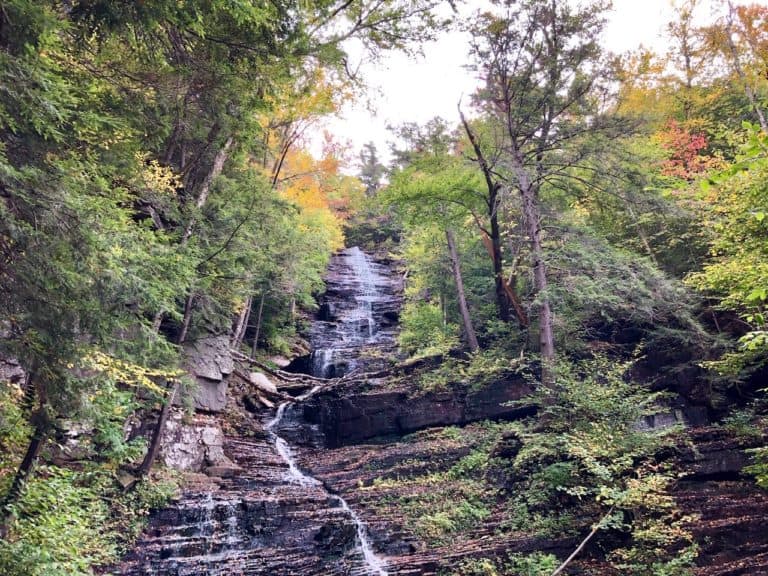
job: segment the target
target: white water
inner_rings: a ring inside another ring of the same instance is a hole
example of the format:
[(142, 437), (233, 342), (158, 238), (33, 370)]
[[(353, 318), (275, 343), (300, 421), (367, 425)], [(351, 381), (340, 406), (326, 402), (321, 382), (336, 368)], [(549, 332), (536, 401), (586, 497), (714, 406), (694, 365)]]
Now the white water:
[[(287, 442), (273, 430), (281, 421), (287, 408), (292, 402), (284, 402), (279, 406), (275, 417), (267, 424), (266, 429), (274, 441), (277, 452), (288, 465), (289, 469), (287, 477), (288, 481), (303, 487), (317, 486), (322, 488), (322, 483), (317, 479), (303, 473), (297, 466), (293, 452)], [(333, 494), (333, 498), (339, 503), (341, 507), (352, 519), (356, 526), (358, 544), (366, 564), (368, 573), (373, 576), (387, 576), (384, 561), (375, 554), (364, 523), (355, 511), (351, 509), (346, 501), (340, 496)], [(322, 387), (316, 386), (307, 393), (299, 397), (298, 400), (304, 400), (312, 395)]]
[(377, 294), (377, 288), (376, 284), (377, 276), (374, 272), (371, 266), (367, 255), (361, 251), (359, 247), (354, 247), (348, 250), (346, 258), (350, 267), (354, 272), (357, 281), (359, 285), (359, 289), (355, 297), (357, 308), (352, 314), (350, 319), (359, 323), (361, 327), (364, 323), (367, 328), (367, 338), (372, 338), (374, 334), (375, 323), (373, 318), (372, 309), (372, 302)]
[(352, 309), (343, 308), (337, 323), (338, 330), (335, 341), (337, 348), (317, 348), (312, 352), (311, 363), (312, 374), (322, 378), (336, 377), (341, 376), (332, 369), (340, 358), (346, 361), (344, 372), (349, 372), (355, 370), (356, 362), (344, 354), (344, 350), (361, 348), (374, 341), (378, 329), (373, 314), (373, 302), (381, 297), (379, 284), (383, 281), (371, 263), (370, 257), (357, 247), (352, 247), (344, 252), (345, 263), (351, 274), (351, 283), (354, 288), (354, 305)]
[(328, 367), (332, 365), (336, 350), (333, 347), (328, 349), (319, 349), (312, 352), (312, 374), (325, 379), (328, 369)]

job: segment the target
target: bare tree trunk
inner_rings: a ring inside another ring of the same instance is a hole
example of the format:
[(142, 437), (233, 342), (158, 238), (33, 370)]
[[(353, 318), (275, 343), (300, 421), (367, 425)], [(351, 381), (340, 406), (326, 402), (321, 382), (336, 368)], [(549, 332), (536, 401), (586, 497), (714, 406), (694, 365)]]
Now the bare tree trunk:
[[(229, 156), (230, 150), (235, 139), (230, 135), (216, 154), (211, 168), (201, 183), (197, 198), (195, 202), (195, 207), (199, 210), (204, 207), (207, 201), (213, 181), (221, 174), (224, 165)], [(187, 224), (182, 235), (182, 245), (185, 245), (189, 240), (192, 234), (196, 221), (193, 215)]]
[(481, 147), (474, 133), (471, 129), (459, 105), (459, 113), (463, 126), (477, 156), (477, 161), (483, 174), (488, 192), (487, 207), (491, 227), (490, 231), (483, 230), (491, 240), (489, 250), (493, 264), (496, 300), (499, 319), (506, 322), (510, 321), (510, 304), (506, 294), (501, 251), (501, 237), (498, 216), (499, 194), (501, 190), (500, 184), (494, 180), (493, 172), (484, 155)]
[[(18, 498), (24, 483), (29, 476), (49, 433), (50, 427), (49, 417), (46, 412), (47, 397), (45, 387), (31, 374), (29, 378), (30, 383), (34, 382), (33, 389), (38, 399), (38, 407), (30, 414), (30, 422), (33, 426), (33, 432), (24, 457), (18, 468), (11, 486), (0, 504), (0, 509), (13, 502)], [(2, 526), (0, 531), (5, 532), (5, 526)]]
[[(163, 432), (179, 389), (180, 380), (174, 380), (166, 401), (163, 405), (157, 422), (153, 430), (149, 445), (143, 461), (138, 470), (138, 474), (142, 476), (149, 474), (159, 451)], [(182, 345), (186, 340), (191, 323), (192, 311), (194, 307), (195, 296), (194, 292), (190, 292), (185, 302), (184, 314), (181, 328), (177, 340), (177, 344)]]
[(501, 248), (501, 240), (500, 227), (498, 221), (498, 207), (500, 187), (497, 182), (494, 186), (489, 198), (489, 215), (491, 227), (490, 232), (496, 296), (499, 315), (499, 319), (508, 323), (511, 319), (510, 302), (506, 291)]
[(470, 315), (466, 299), (458, 252), (456, 246), (454, 234), (451, 229), (445, 229), (446, 236), (454, 279), (456, 284), (460, 312), (462, 319), (465, 336), (471, 352), (476, 352), (479, 348), (477, 339)]
[(445, 294), (441, 291), (439, 294), (439, 303), (442, 319), (442, 323), (444, 330), (447, 326), (447, 310)]
[(255, 358), (257, 352), (262, 320), (263, 310), (266, 293), (264, 290), (261, 295), (260, 300), (257, 316), (257, 320), (253, 342), (252, 349), (252, 358)]
[(539, 343), (542, 362), (542, 384), (550, 387), (554, 385), (554, 367), (555, 351), (553, 331), (553, 317), (547, 292), (548, 284), (541, 240), (541, 231), (540, 214), (537, 191), (531, 182), (530, 178), (519, 154), (513, 154), (513, 167), (517, 178), (522, 201), (523, 214), (531, 248), (531, 253), (534, 276), (534, 286), (539, 302)]
[(48, 428), (39, 424), (34, 427), (31, 439), (24, 457), (18, 468), (11, 486), (8, 492), (2, 502), (2, 508), (15, 501), (20, 493), (24, 483), (30, 474), (35, 462), (39, 455), (41, 449), (44, 444), (48, 434)]
[(588, 534), (574, 551), (569, 556), (550, 576), (558, 576), (581, 551), (602, 526), (604, 521), (611, 515), (614, 509), (612, 506), (599, 522), (594, 525)]
[(752, 87), (741, 65), (737, 48), (732, 38), (733, 20), (735, 9), (732, 1), (728, 0), (728, 11), (726, 31), (726, 36), (729, 50), (731, 55), (733, 69), (739, 77), (743, 84), (748, 99), (759, 121), (762, 131), (768, 133), (768, 122)]
[(179, 385), (179, 381), (175, 380), (169, 392), (167, 400), (163, 405), (157, 422), (153, 430), (153, 434), (144, 459), (138, 470), (138, 475), (143, 476), (148, 475), (150, 471), (159, 451), (162, 435), (178, 391)]
[(243, 308), (238, 317), (235, 330), (232, 339), (232, 344), (233, 348), (238, 349), (242, 341), (249, 318), (252, 302), (252, 295), (249, 295), (246, 300)]
[(186, 340), (191, 324), (192, 314), (195, 301), (195, 293), (191, 291), (187, 297), (184, 310), (181, 328), (177, 340), (177, 344), (182, 345)]

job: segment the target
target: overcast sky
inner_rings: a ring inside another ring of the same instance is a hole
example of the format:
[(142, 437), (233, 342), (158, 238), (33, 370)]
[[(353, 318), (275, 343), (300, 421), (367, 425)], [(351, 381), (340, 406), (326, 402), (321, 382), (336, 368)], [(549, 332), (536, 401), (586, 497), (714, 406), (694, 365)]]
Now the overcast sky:
[[(341, 117), (328, 120), (318, 127), (318, 134), (324, 129), (332, 133), (337, 141), (351, 143), (351, 158), (356, 159), (363, 144), (373, 140), (383, 159), (388, 158), (388, 141), (393, 139), (385, 126), (413, 122), (423, 123), (436, 116), (441, 116), (453, 123), (458, 123), (457, 103), (462, 95), (467, 96), (473, 92), (476, 82), (471, 73), (463, 68), (467, 61), (467, 36), (458, 32), (450, 32), (424, 47), (424, 56), (412, 60), (401, 54), (395, 54), (376, 65), (362, 66), (361, 71), (371, 87), (370, 98), (375, 108), (373, 113), (362, 103), (346, 107)], [(636, 48), (641, 44), (664, 52), (665, 42), (664, 29), (673, 16), (672, 0), (614, 0), (614, 10), (609, 16), (604, 36), (606, 47), (613, 52), (622, 53)], [(700, 19), (708, 19), (717, 0), (701, 0), (697, 14)], [(468, 1), (470, 14), (482, 3)], [(318, 144), (313, 144), (313, 152), (318, 153)], [(351, 172), (356, 172), (355, 166), (349, 166)]]

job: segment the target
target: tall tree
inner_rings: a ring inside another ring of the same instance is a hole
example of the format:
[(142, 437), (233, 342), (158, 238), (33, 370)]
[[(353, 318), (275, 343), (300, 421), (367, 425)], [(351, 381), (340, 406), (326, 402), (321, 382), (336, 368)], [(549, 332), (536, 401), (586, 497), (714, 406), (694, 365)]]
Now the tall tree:
[(374, 195), (381, 185), (381, 180), (385, 173), (386, 168), (379, 160), (375, 143), (371, 141), (365, 144), (360, 152), (360, 165), (359, 177), (365, 187), (366, 195), (370, 196)]
[(467, 121), (463, 122), (476, 154), (476, 160), (495, 202), (489, 208), (496, 211), (497, 196), (514, 189), (519, 195), (529, 244), (538, 312), (539, 347), (542, 358), (542, 381), (550, 386), (553, 381), (552, 369), (555, 356), (555, 339), (543, 240), (542, 190), (546, 188), (563, 188), (585, 155), (585, 149), (576, 145), (587, 132), (599, 132), (603, 127), (600, 79), (607, 76), (598, 41), (609, 2), (595, 1), (575, 6), (563, 0), (498, 0), (495, 12), (480, 13), (470, 27), (473, 38), (470, 55), (485, 84), (476, 96), (476, 106), (496, 121), (496, 139), (489, 154)]

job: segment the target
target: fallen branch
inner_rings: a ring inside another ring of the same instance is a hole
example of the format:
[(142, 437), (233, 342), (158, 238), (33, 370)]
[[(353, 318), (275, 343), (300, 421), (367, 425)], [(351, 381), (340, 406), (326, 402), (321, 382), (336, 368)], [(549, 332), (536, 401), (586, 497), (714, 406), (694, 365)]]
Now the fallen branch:
[(556, 576), (561, 573), (570, 562), (578, 555), (588, 542), (597, 532), (602, 526), (605, 520), (612, 514), (614, 507), (611, 507), (608, 511), (592, 528), (590, 532), (582, 541), (574, 551), (550, 576)]

